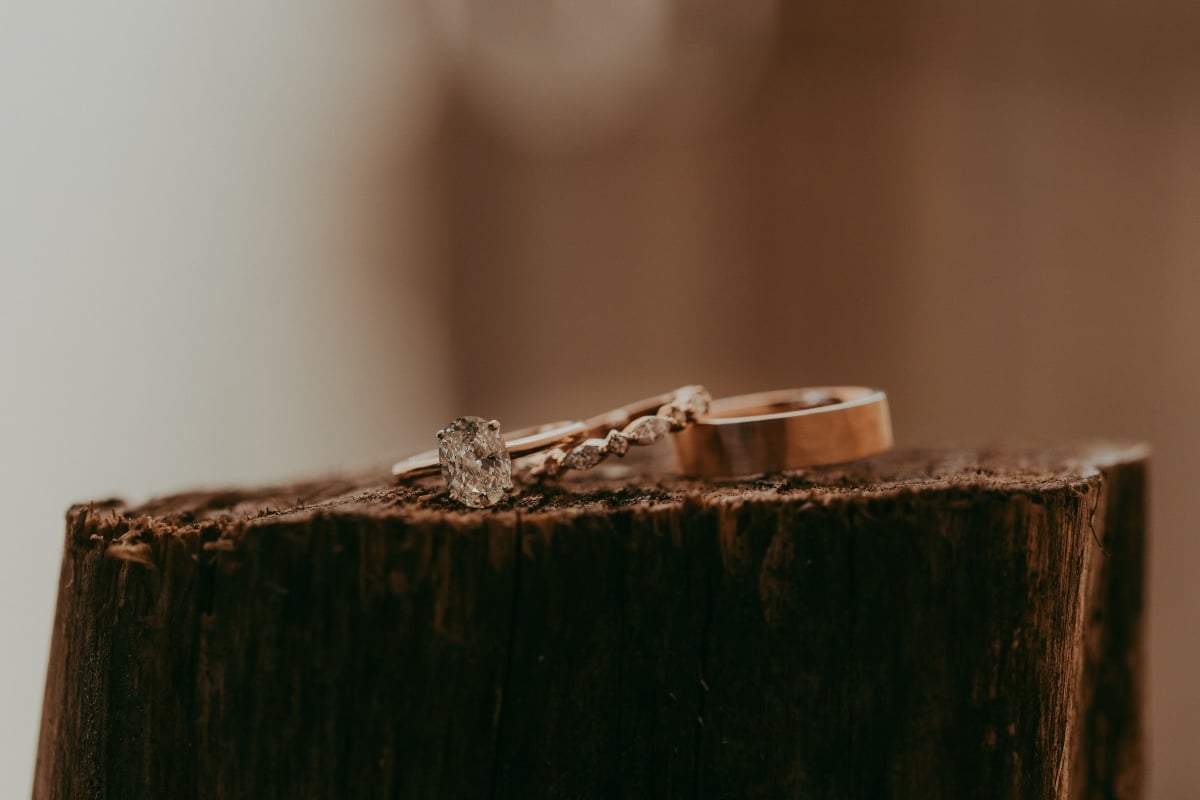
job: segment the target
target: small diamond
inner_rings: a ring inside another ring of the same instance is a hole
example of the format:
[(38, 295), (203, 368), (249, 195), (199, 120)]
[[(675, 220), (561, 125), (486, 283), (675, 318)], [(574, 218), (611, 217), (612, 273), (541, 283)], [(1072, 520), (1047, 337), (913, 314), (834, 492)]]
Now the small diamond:
[(561, 471), (566, 454), (559, 448), (554, 448), (545, 454), (541, 461), (537, 466), (543, 474), (549, 477), (554, 477)]
[(700, 386), (689, 387), (689, 393), (683, 402), (683, 406), (689, 417), (689, 421), (693, 420), (698, 417), (703, 416), (708, 412), (712, 398), (708, 391)]
[(672, 430), (680, 430), (699, 417), (707, 413), (711, 402), (711, 396), (706, 389), (700, 386), (690, 386), (678, 391), (674, 399), (659, 410), (658, 414), (672, 420)]
[(703, 386), (685, 386), (677, 392), (672, 401), (659, 409), (659, 416), (664, 416), (672, 422), (671, 431), (681, 431), (691, 423), (696, 421), (696, 417), (708, 414), (708, 405), (714, 399)]
[(658, 413), (661, 417), (669, 420), (670, 424), (671, 430), (676, 431), (683, 429), (687, 424), (687, 411), (680, 406), (671, 403), (659, 409)]
[(606, 451), (618, 456), (623, 456), (628, 450), (630, 443), (628, 439), (619, 431), (612, 429), (604, 439)]
[(645, 416), (635, 420), (625, 428), (622, 434), (633, 443), (639, 445), (647, 445), (654, 442), (669, 432), (672, 426), (672, 421), (664, 417), (654, 416)]
[(499, 423), (476, 417), (461, 417), (438, 433), (440, 467), (451, 496), (460, 503), (477, 508), (487, 507), (496, 504), (512, 487), (510, 455), (499, 432)]
[(578, 470), (586, 470), (601, 462), (604, 456), (604, 440), (598, 439), (589, 439), (575, 447), (568, 453), (563, 461), (563, 465), (568, 468)]

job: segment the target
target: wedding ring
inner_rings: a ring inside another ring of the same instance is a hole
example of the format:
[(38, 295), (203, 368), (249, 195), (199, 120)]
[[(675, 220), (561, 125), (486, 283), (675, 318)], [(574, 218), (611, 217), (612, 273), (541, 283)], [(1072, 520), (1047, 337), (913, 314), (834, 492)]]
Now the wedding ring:
[(506, 437), (500, 435), (499, 421), (468, 416), (457, 419), (437, 433), (439, 444), (437, 449), (420, 453), (398, 462), (392, 468), (393, 476), (403, 480), (435, 474), (440, 470), (452, 498), (465, 505), (480, 508), (493, 505), (512, 489), (512, 459), (579, 438), (589, 430), (584, 423), (577, 421), (562, 421), (519, 430)]
[(863, 387), (819, 387), (784, 390), (723, 398), (713, 402), (707, 414), (671, 438), (680, 472), (688, 476), (709, 478), (744, 476), (854, 460), (891, 449), (893, 437), (886, 395), (881, 391)]
[(586, 430), (583, 440), (565, 443), (523, 459), (518, 465), (530, 480), (556, 476), (567, 470), (585, 470), (594, 467), (611, 455), (624, 456), (630, 446), (649, 446), (670, 433), (677, 433), (686, 429), (708, 411), (712, 396), (703, 386), (689, 385), (665, 394), (651, 397), (593, 417), (584, 423)]

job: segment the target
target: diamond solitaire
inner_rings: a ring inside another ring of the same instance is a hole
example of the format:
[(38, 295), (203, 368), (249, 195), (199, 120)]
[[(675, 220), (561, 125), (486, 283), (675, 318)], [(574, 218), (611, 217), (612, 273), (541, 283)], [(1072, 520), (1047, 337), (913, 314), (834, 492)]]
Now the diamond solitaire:
[(511, 461), (508, 449), (499, 432), (500, 426), (496, 420), (486, 420), (479, 417), (468, 416), (457, 419), (437, 434), (439, 441), (438, 454), (441, 471), (452, 498), (465, 505), (477, 508), (489, 507), (500, 501), (513, 486), (511, 474)]

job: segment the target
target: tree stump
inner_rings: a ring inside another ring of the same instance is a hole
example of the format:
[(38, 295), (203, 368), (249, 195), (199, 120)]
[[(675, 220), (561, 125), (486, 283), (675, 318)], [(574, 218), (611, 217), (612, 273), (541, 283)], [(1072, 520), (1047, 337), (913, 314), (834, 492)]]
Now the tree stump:
[(381, 475), (262, 490), (182, 494), (131, 509), (114, 500), (70, 509), (36, 769), (34, 798), (780, 798), (1135, 798), (1141, 793), (1141, 690), (1145, 451), (1137, 446), (1094, 444), (1055, 451), (907, 451), (846, 465), (723, 484), (589, 478), (529, 492), (487, 512), (458, 509), (430, 486), (398, 487)]

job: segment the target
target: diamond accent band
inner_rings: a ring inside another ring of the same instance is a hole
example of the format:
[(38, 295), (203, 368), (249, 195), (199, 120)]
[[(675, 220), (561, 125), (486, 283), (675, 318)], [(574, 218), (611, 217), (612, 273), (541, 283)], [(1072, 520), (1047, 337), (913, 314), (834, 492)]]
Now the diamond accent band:
[(627, 422), (620, 428), (614, 426), (623, 421), (621, 412), (607, 414), (601, 418), (599, 428), (612, 425), (606, 432), (594, 428), (588, 432), (604, 434), (589, 438), (571, 447), (564, 445), (522, 459), (520, 466), (525, 476), (532, 480), (555, 477), (568, 470), (584, 470), (593, 468), (612, 455), (623, 456), (631, 446), (650, 446), (670, 433), (681, 431), (688, 427), (707, 412), (711, 401), (710, 393), (703, 386), (687, 386), (676, 391), (654, 414), (639, 416)]

